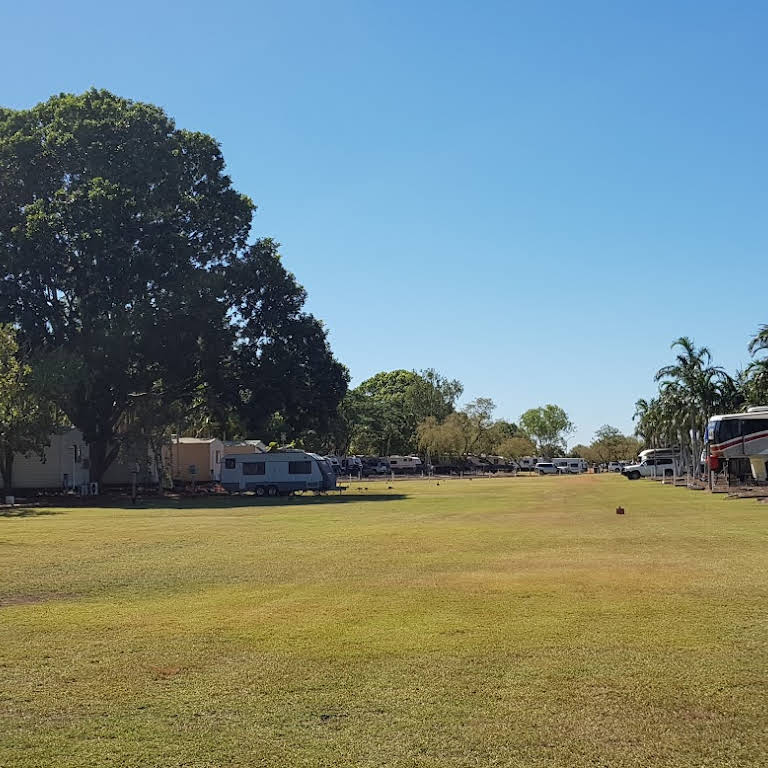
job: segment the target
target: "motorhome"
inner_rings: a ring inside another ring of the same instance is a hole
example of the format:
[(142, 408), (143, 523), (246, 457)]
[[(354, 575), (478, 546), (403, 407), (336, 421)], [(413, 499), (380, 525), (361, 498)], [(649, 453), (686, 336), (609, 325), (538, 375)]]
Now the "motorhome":
[(409, 456), (393, 455), (386, 458), (392, 473), (415, 473), (423, 470), (423, 465), (420, 458), (415, 456)]
[(543, 457), (522, 457), (515, 460), (518, 466), (521, 471), (533, 471), (537, 463), (544, 461)]
[(714, 415), (709, 421), (706, 432), (705, 439), (709, 470), (718, 471), (724, 461), (745, 458), (749, 460), (754, 480), (765, 481), (768, 477), (768, 406), (750, 407), (745, 413)]
[(588, 468), (588, 464), (584, 458), (560, 458), (553, 458), (552, 463), (563, 473), (578, 474), (587, 472)]
[(225, 489), (233, 492), (252, 491), (258, 496), (271, 496), (286, 495), (298, 490), (327, 491), (336, 489), (336, 475), (330, 464), (324, 457), (300, 450), (287, 449), (259, 454), (231, 454), (225, 456), (221, 465), (221, 484)]

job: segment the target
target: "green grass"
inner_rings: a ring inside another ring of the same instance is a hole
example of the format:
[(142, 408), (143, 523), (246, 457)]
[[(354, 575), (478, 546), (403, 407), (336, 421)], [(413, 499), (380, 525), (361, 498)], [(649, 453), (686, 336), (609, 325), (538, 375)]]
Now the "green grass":
[(0, 518), (0, 766), (26, 767), (419, 766), (765, 766), (768, 752), (768, 553), (768, 506), (614, 476), (397, 483), (392, 491), (377, 483), (358, 496), (188, 508), (49, 510), (56, 513)]

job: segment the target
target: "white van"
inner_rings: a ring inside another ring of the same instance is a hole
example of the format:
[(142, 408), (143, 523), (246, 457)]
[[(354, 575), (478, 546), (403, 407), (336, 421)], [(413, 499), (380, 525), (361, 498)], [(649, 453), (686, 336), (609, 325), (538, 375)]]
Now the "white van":
[(258, 496), (273, 496), (284, 495), (299, 490), (327, 491), (336, 489), (336, 474), (328, 461), (319, 455), (298, 450), (281, 450), (259, 454), (231, 454), (225, 456), (221, 465), (221, 484), (225, 489), (233, 492), (252, 491)]

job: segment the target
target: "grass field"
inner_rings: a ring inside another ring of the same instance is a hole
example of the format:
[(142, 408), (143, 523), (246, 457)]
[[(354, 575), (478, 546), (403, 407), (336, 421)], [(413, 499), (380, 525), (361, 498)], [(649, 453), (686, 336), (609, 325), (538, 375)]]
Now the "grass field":
[(88, 766), (218, 768), (225, 766), (665, 766), (765, 766), (768, 761), (768, 506), (643, 482), (600, 475), (489, 480), (373, 484), (356, 496), (186, 508), (31, 510), (29, 515), (0, 517), (0, 766)]

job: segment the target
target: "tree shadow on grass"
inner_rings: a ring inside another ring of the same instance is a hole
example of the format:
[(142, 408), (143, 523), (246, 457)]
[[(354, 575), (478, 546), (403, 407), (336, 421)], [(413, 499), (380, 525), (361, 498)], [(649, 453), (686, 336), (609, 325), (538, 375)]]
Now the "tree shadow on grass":
[(0, 517), (11, 518), (19, 518), (43, 516), (58, 515), (64, 514), (64, 512), (47, 508), (19, 507), (0, 508)]
[(362, 493), (346, 495), (335, 494), (317, 495), (303, 495), (288, 497), (266, 498), (249, 495), (186, 497), (156, 497), (141, 499), (134, 505), (128, 500), (105, 500), (101, 503), (95, 497), (90, 506), (124, 510), (139, 509), (205, 509), (222, 510), (244, 508), (292, 508), (322, 505), (333, 505), (357, 503), (397, 501), (407, 498), (407, 494), (394, 493)]

